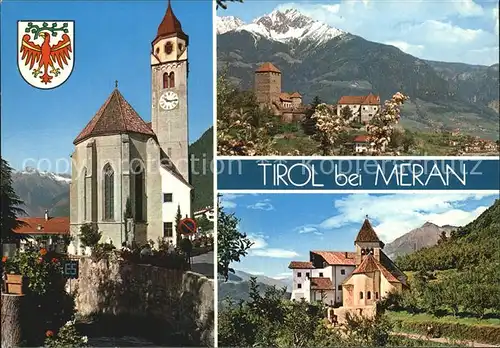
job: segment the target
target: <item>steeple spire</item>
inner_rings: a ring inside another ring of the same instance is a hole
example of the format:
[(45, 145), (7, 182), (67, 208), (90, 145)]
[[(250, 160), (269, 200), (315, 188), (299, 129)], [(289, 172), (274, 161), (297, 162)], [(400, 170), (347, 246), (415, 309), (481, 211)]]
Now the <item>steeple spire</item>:
[(159, 39), (163, 38), (176, 36), (186, 40), (186, 45), (188, 40), (188, 36), (183, 32), (181, 24), (173, 12), (170, 0), (168, 2), (167, 9), (162, 21), (159, 26), (156, 37), (153, 41), (153, 46)]

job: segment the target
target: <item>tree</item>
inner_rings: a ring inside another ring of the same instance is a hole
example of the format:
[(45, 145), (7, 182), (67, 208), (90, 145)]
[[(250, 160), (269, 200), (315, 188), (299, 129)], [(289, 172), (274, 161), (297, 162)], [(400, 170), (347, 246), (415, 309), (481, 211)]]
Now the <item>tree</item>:
[(404, 135), (402, 142), (403, 150), (406, 153), (408, 153), (411, 147), (415, 145), (416, 142), (414, 133), (408, 130), (407, 130)]
[(98, 227), (92, 224), (88, 223), (83, 225), (82, 225), (80, 229), (80, 235), (79, 235), (82, 246), (85, 247), (95, 248), (99, 242), (102, 236), (102, 234), (98, 229)]
[(204, 215), (202, 215), (202, 216), (196, 219), (197, 226), (201, 233), (205, 233), (204, 234), (211, 230), (213, 230), (213, 222), (212, 222)]
[(375, 115), (367, 126), (370, 142), (372, 145), (372, 150), (374, 155), (378, 155), (383, 154), (390, 141), (396, 125), (399, 121), (401, 112), (400, 108), (408, 98), (408, 97), (397, 91), (390, 100), (386, 100), (381, 112), (380, 112)]
[(218, 9), (219, 7), (225, 10), (226, 8), (227, 10), (227, 3), (230, 2), (238, 2), (243, 3), (243, 0), (216, 0), (217, 8)]
[(322, 102), (319, 97), (320, 96), (315, 96), (309, 108), (306, 110), (304, 118), (301, 122), (301, 125), (305, 134), (308, 135), (314, 135), (316, 132), (316, 120), (312, 118), (312, 117), (316, 110), (316, 107), (322, 103)]
[(351, 121), (353, 117), (353, 113), (350, 107), (346, 105), (341, 110), (341, 115), (344, 119), (347, 122), (351, 122)]
[(239, 262), (242, 257), (246, 256), (248, 249), (254, 244), (247, 237), (247, 235), (238, 231), (238, 224), (239, 220), (232, 214), (225, 213), (223, 208), (219, 203), (218, 210), (218, 220), (217, 235), (218, 245), (217, 249), (218, 253), (218, 272), (227, 282), (230, 272), (234, 274), (234, 270), (229, 266), (233, 262)]
[(7, 161), (0, 157), (1, 173), (0, 181), (1, 197), (0, 227), (1, 231), (1, 242), (6, 243), (15, 242), (17, 245), (22, 237), (14, 232), (15, 229), (25, 224), (16, 218), (20, 215), (25, 215), (26, 213), (21, 207), (23, 203), (12, 187), (13, 182), (12, 179), (12, 170)]
[(344, 118), (337, 114), (336, 110), (329, 105), (325, 104), (319, 104), (316, 108), (312, 117), (316, 122), (317, 133), (312, 137), (319, 142), (319, 148), (321, 155), (326, 156), (333, 155), (335, 148), (338, 144), (339, 135), (347, 130), (347, 122)]
[(175, 219), (175, 231), (174, 231), (176, 235), (176, 241), (180, 241), (182, 237), (180, 232), (179, 230), (179, 226), (181, 219), (182, 221), (182, 216), (180, 208), (180, 205), (178, 205), (177, 211)]
[(440, 244), (444, 243), (448, 241), (448, 238), (445, 231), (441, 231), (441, 233), (439, 239), (437, 243)]

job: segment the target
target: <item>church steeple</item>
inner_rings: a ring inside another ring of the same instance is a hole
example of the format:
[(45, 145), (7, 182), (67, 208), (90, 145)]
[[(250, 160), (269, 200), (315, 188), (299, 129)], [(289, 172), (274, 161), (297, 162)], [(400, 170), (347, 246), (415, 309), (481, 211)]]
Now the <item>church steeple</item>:
[(380, 252), (384, 247), (384, 243), (379, 239), (370, 222), (367, 215), (362, 226), (359, 231), (354, 243), (356, 251), (356, 265), (359, 265), (364, 257), (368, 255), (373, 255), (376, 260), (380, 261)]
[(157, 41), (164, 38), (173, 37), (177, 37), (181, 38), (185, 40), (187, 46), (188, 36), (183, 32), (181, 24), (173, 12), (170, 0), (169, 0), (167, 9), (162, 21), (158, 27), (157, 34), (152, 44), (154, 45)]

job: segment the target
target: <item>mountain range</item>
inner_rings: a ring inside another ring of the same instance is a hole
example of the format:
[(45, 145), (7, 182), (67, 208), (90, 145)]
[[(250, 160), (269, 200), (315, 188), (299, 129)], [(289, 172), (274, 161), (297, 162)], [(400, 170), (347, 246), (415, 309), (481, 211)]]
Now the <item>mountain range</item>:
[(498, 103), (499, 65), (486, 66), (429, 61), (412, 56), (393, 46), (369, 41), (361, 37), (329, 26), (304, 15), (294, 9), (276, 10), (247, 24), (235, 17), (217, 17), (217, 56), (219, 72), (225, 70), (229, 78), (243, 89), (253, 89), (254, 72), (259, 65), (267, 61), (271, 62), (282, 71), (282, 91), (299, 91), (307, 104), (317, 95), (325, 102), (335, 104), (342, 95), (365, 95), (371, 92), (380, 95), (381, 100), (386, 100), (399, 91), (409, 96), (411, 100), (405, 104), (402, 114), (402, 123), (406, 128), (427, 130), (460, 128), (461, 132), (497, 140), (499, 124)]
[[(12, 172), (13, 189), (24, 203), (22, 207), (28, 216), (37, 217), (44, 216), (45, 209), (49, 211), (50, 216), (56, 217), (69, 216), (69, 186), (72, 177), (68, 174), (58, 174), (47, 172), (43, 172), (30, 168), (26, 168), (22, 171), (16, 171)], [(204, 207), (213, 205), (213, 176), (211, 170), (211, 162), (213, 158), (213, 129), (211, 126), (200, 138), (189, 146), (189, 153), (197, 159), (194, 163), (191, 178), (191, 184), (195, 187), (192, 208), (196, 210)]]

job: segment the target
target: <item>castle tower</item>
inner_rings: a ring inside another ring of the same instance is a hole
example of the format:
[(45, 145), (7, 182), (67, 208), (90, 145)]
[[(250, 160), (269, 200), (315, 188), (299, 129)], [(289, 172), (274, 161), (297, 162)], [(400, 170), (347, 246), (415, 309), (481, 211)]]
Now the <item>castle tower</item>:
[(270, 106), (274, 102), (279, 102), (279, 98), (281, 93), (281, 73), (279, 69), (275, 67), (272, 63), (266, 62), (259, 67), (255, 72), (255, 85), (254, 85), (257, 102), (262, 105), (266, 105)]
[(371, 254), (376, 260), (380, 262), (380, 250), (384, 248), (384, 244), (378, 237), (376, 233), (370, 223), (367, 216), (355, 240), (355, 250), (356, 254), (355, 258), (356, 266), (360, 265), (364, 256)]
[(185, 180), (189, 182), (188, 127), (187, 87), (188, 73), (188, 36), (183, 32), (181, 24), (174, 14), (169, 0), (168, 7), (163, 19), (158, 28), (157, 34), (152, 43), (151, 60), (152, 88), (152, 128), (158, 139), (161, 148), (170, 158)]

